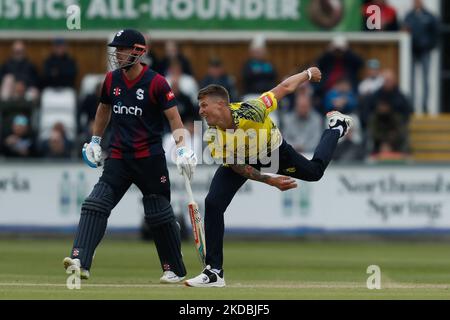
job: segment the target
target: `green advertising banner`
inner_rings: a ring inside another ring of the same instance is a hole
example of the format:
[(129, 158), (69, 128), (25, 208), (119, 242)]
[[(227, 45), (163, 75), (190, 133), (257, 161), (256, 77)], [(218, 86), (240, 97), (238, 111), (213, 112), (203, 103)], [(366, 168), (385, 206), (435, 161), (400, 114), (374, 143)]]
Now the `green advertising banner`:
[(98, 30), (115, 30), (129, 27), (141, 29), (164, 30), (262, 30), (285, 31), (361, 31), (361, 0), (0, 0), (0, 31), (25, 30), (62, 30), (79, 28), (83, 31)]

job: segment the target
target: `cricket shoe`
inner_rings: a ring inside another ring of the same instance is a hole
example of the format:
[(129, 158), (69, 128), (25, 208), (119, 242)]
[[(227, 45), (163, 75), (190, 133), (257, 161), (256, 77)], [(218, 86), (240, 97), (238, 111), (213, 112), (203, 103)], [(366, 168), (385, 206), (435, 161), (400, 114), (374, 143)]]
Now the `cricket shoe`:
[(85, 280), (89, 279), (90, 275), (89, 271), (85, 269), (81, 268), (81, 263), (79, 259), (73, 259), (69, 257), (65, 257), (67, 258), (64, 258), (63, 263), (66, 273), (70, 274), (75, 273), (78, 269), (80, 273), (80, 278)]
[(340, 138), (341, 138), (347, 134), (353, 123), (353, 120), (351, 116), (345, 115), (341, 113), (338, 111), (331, 111), (326, 114), (326, 115), (328, 121), (328, 125), (330, 129), (335, 129), (340, 131)]
[(185, 281), (185, 285), (191, 287), (225, 287), (226, 283), (225, 282), (222, 269), (219, 273), (212, 271), (210, 266), (208, 265), (202, 272), (201, 274), (194, 278)]
[(186, 277), (180, 277), (176, 275), (173, 271), (165, 271), (160, 279), (160, 283), (167, 284), (174, 284), (182, 282), (185, 278)]

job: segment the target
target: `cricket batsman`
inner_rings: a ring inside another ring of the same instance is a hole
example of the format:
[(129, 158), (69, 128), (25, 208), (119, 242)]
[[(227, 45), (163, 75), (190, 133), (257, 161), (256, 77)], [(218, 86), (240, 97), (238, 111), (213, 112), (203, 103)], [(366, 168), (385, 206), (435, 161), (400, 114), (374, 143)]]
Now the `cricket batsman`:
[[(184, 279), (186, 271), (181, 252), (180, 231), (170, 203), (171, 196), (169, 176), (162, 141), (164, 116), (169, 122), (172, 132), (184, 128), (177, 107), (177, 101), (165, 78), (140, 62), (146, 51), (146, 44), (143, 34), (130, 28), (118, 32), (108, 46), (116, 49), (108, 56), (115, 70), (107, 74), (104, 81), (99, 105), (96, 114), (92, 138), (89, 144), (85, 144), (82, 151), (83, 158), (88, 165), (94, 168), (104, 164), (103, 172), (98, 182), (82, 205), (79, 223), (70, 257), (66, 257), (63, 262), (65, 268), (79, 268), (82, 279), (88, 279), (95, 250), (104, 236), (111, 210), (115, 207), (133, 182), (141, 190), (145, 217), (152, 231), (163, 274), (159, 281), (163, 283), (177, 283)], [(195, 155), (184, 143), (184, 135), (174, 135), (177, 146), (177, 166), (180, 172), (186, 174), (191, 180), (197, 161)], [(112, 133), (109, 149), (109, 157), (104, 161), (100, 144), (104, 131), (110, 121)]]
[[(271, 90), (263, 94), (257, 99), (231, 104), (227, 89), (217, 85), (210, 85), (200, 90), (198, 96), (200, 116), (205, 119), (211, 133), (207, 139), (212, 157), (224, 159), (223, 163), (215, 173), (205, 200), (205, 212), (206, 268), (196, 277), (185, 281), (186, 286), (197, 287), (225, 287), (223, 263), (224, 212), (239, 189), (248, 179), (261, 182), (285, 191), (297, 187), (295, 179), (310, 181), (320, 180), (331, 159), (339, 139), (347, 133), (352, 124), (352, 118), (335, 111), (327, 114), (328, 128), (324, 132), (311, 160), (307, 159), (293, 149), (282, 137), (280, 132), (268, 115), (277, 108), (279, 102), (283, 97), (295, 91), (298, 86), (307, 81), (318, 82), (322, 79), (319, 68), (313, 67), (288, 78)], [(277, 165), (276, 176), (262, 173), (263, 160), (267, 156)], [(236, 136), (239, 131), (242, 137)]]

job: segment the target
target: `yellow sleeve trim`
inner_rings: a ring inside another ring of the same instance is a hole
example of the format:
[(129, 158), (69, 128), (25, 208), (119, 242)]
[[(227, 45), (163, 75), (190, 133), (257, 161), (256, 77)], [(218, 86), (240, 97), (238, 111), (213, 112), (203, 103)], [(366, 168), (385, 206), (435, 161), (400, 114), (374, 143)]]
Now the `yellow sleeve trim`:
[(276, 99), (274, 94), (270, 91), (269, 91), (262, 94), (259, 99), (263, 102), (268, 112), (271, 112), (277, 109), (278, 105), (278, 103)]

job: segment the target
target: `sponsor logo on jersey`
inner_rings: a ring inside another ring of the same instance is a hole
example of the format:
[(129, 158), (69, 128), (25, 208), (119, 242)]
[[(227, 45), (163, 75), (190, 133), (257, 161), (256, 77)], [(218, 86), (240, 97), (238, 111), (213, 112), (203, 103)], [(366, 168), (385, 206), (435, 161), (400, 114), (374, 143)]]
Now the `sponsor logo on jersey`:
[(271, 97), (267, 95), (266, 95), (262, 97), (262, 100), (266, 107), (267, 108), (268, 108), (272, 107), (273, 103)]
[(140, 88), (138, 90), (137, 88), (136, 95), (137, 99), (139, 100), (143, 100), (144, 98), (144, 90)]
[(118, 87), (116, 87), (113, 91), (113, 93), (115, 96), (119, 96), (121, 93), (121, 89)]
[(166, 94), (167, 101), (170, 101), (175, 98), (175, 96), (173, 92), (171, 91)]
[(131, 106), (129, 107), (121, 104), (121, 102), (117, 103), (119, 104), (113, 106), (113, 112), (117, 114), (124, 114), (129, 115), (142, 116), (143, 112), (143, 110), (137, 106)]

